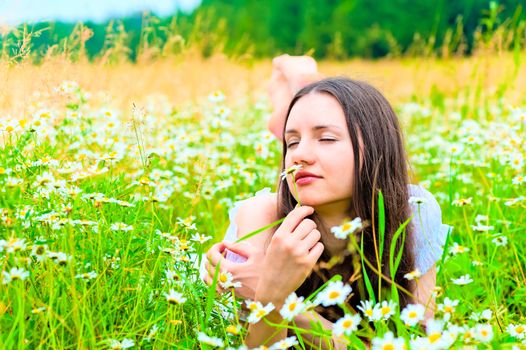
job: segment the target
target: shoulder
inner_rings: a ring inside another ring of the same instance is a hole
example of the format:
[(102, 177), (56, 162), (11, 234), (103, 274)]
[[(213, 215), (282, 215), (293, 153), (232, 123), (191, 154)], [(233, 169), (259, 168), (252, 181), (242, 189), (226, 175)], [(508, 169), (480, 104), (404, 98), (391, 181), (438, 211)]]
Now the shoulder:
[[(235, 219), (234, 219), (237, 225), (237, 237), (239, 238), (254, 231), (266, 226), (275, 221), (278, 220), (277, 209), (277, 193), (262, 193), (241, 202)], [(248, 242), (259, 245), (264, 245), (270, 235), (274, 232), (274, 228), (272, 228), (246, 240)]]
[(415, 263), (421, 272), (425, 273), (435, 262), (441, 258), (444, 244), (451, 229), (451, 226), (443, 224), (442, 219), (442, 212), (440, 206), (434, 196), (428, 191), (421, 186), (409, 185), (409, 199), (413, 217), (411, 221), (413, 228), (413, 245), (415, 257)]

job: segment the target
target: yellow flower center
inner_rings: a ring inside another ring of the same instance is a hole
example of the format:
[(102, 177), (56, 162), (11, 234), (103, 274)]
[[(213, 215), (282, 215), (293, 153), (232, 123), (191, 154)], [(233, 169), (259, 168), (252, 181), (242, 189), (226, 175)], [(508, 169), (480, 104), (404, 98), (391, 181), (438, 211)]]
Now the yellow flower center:
[(519, 326), (515, 329), (516, 333), (520, 333), (519, 334), (524, 332), (526, 328), (525, 327), (521, 325), (522, 326)]
[(343, 328), (349, 328), (353, 325), (353, 321), (351, 320), (345, 320), (343, 323)]
[(430, 342), (430, 343), (434, 343), (435, 342), (441, 338), (441, 333), (440, 333), (436, 332), (438, 333), (432, 333), (431, 336), (430, 334), (428, 338)]
[(395, 348), (393, 344), (386, 344), (383, 346), (383, 350), (394, 350)]
[(221, 274), (219, 278), (220, 282), (224, 283), (227, 282), (228, 278), (225, 274)]
[(391, 308), (389, 306), (385, 306), (381, 308), (382, 315), (385, 315), (389, 313), (390, 311), (391, 313)]
[(415, 311), (411, 311), (410, 313), (409, 311), (409, 318), (415, 318), (417, 317), (417, 313)]
[(340, 292), (338, 291), (331, 291), (329, 294), (329, 299), (334, 299), (340, 296)]
[(295, 302), (291, 302), (293, 303), (290, 303), (288, 307), (289, 311), (294, 311), (296, 309), (297, 305), (297, 303)]
[(444, 308), (444, 312), (447, 313), (452, 313), (454, 311), (452, 307), (450, 306), (445, 306)]

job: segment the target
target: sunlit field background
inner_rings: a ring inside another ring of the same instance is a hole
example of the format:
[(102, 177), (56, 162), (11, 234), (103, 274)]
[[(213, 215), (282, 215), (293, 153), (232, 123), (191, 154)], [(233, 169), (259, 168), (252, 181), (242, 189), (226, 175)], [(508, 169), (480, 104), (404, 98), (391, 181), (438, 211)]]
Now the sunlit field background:
[[(82, 50), (58, 52), (33, 63), (30, 51), (0, 59), (0, 349), (70, 348), (239, 348), (247, 325), (236, 316), (241, 304), (229, 294), (219, 295), (200, 280), (198, 266), (208, 246), (222, 239), (228, 224), (228, 211), (234, 203), (266, 187), (275, 188), (279, 177), (280, 145), (265, 128), (271, 109), (265, 92), (271, 69), (271, 59), (217, 53), (203, 59), (198, 41), (179, 52), (131, 62), (120, 56), (117, 43), (111, 60), (90, 60), (82, 55)], [(445, 55), (405, 56), (377, 59), (321, 60), (318, 68), (326, 75), (344, 75), (370, 82), (386, 95), (398, 111), (411, 161), (412, 182), (428, 188), (440, 202), (444, 223), (454, 226), (438, 265), (436, 296), (438, 311), (428, 328), (405, 325), (401, 310), (386, 318), (369, 323), (360, 311), (362, 328), (347, 334), (351, 347), (364, 348), (358, 338), (372, 340), (380, 348), (400, 348), (400, 340), (389, 338), (389, 328), (413, 349), (463, 347), (526, 349), (526, 100), (525, 33), (519, 46), (502, 48), (506, 33), (498, 30), (479, 42), (470, 56)], [(288, 340), (298, 348), (305, 347), (297, 330), (298, 341)]]

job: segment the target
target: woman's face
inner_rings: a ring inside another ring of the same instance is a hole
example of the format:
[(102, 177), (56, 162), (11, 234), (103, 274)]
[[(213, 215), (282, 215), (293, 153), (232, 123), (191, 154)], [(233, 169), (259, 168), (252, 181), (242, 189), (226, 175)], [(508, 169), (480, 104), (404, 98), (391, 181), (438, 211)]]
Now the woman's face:
[(352, 193), (354, 162), (353, 148), (343, 110), (335, 98), (325, 93), (310, 93), (300, 98), (293, 107), (285, 126), (285, 136), (284, 141), (287, 148), (285, 163), (286, 169), (296, 164), (301, 164), (302, 168), (296, 173), (296, 183), (297, 195), (294, 189), (294, 179), (292, 175), (287, 176), (288, 185), (294, 197), (298, 196), (301, 204), (315, 207), (326, 206), (336, 206), (347, 209)]

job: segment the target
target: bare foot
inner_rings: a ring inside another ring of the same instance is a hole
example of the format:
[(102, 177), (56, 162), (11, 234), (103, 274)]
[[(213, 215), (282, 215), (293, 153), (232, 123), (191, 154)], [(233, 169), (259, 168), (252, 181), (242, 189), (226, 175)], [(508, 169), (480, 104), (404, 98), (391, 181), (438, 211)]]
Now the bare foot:
[(289, 105), (295, 93), (303, 87), (311, 83), (324, 78), (318, 73), (316, 61), (312, 57), (306, 56), (290, 56), (286, 54), (274, 58), (272, 62), (273, 66), (271, 78), (269, 82), (268, 89), (269, 96), (273, 107), (273, 111), (267, 127), (277, 138), (281, 140), (286, 117)]

